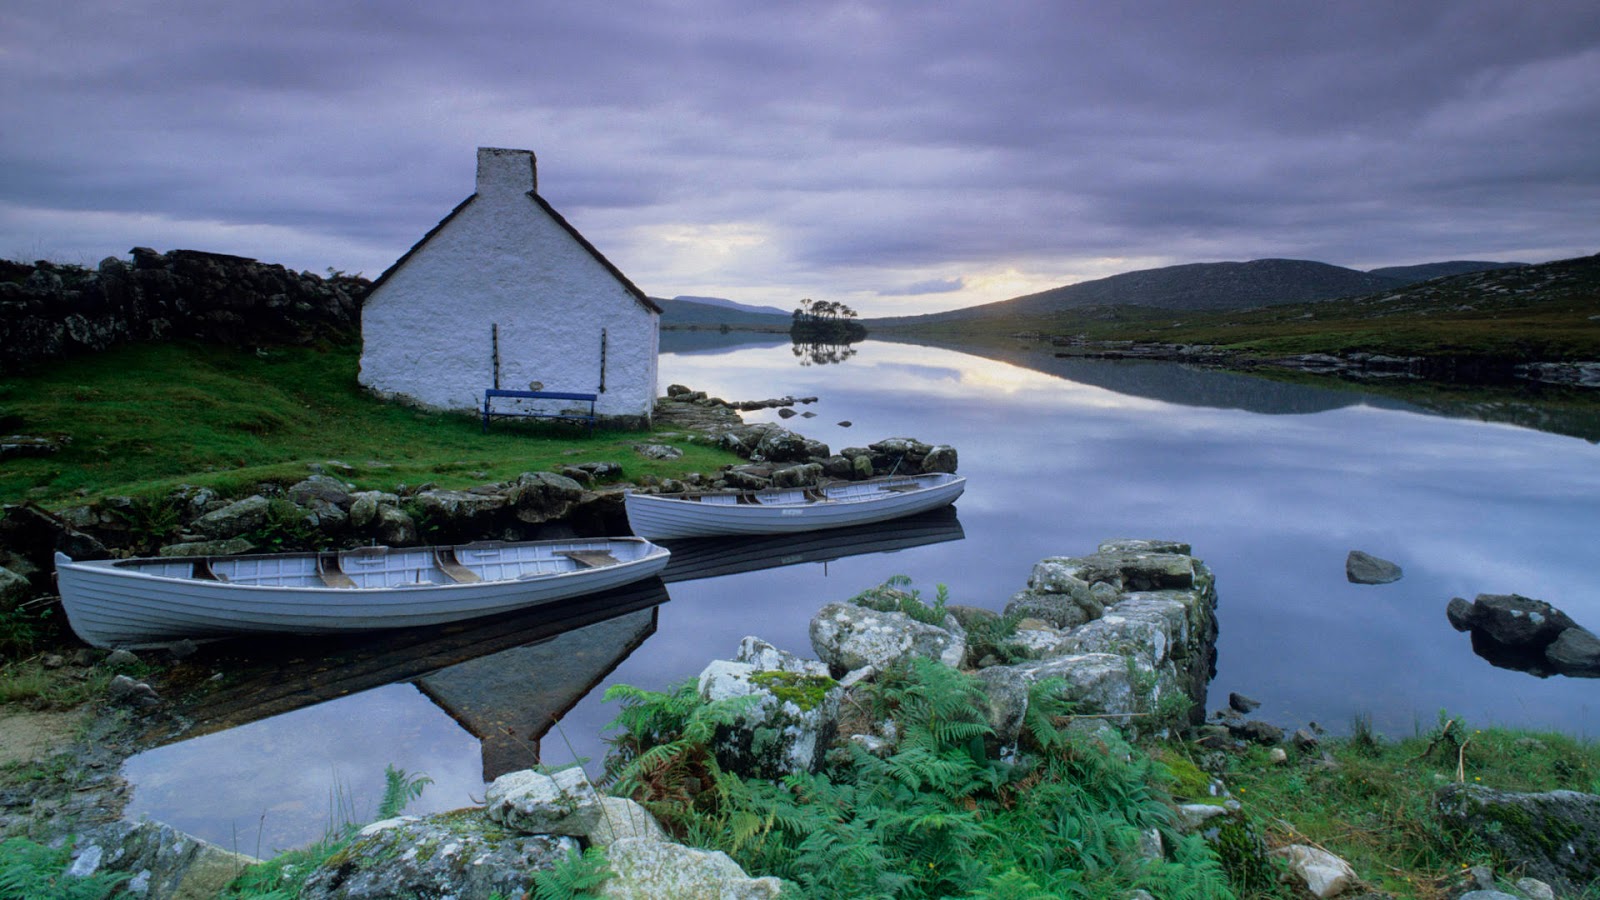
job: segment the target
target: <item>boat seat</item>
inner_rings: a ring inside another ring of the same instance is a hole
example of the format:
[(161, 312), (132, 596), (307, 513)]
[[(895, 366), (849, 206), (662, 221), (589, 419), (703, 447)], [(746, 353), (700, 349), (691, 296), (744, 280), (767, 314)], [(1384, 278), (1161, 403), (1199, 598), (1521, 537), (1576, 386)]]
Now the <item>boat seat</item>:
[(482, 578), (475, 572), (463, 565), (457, 558), (453, 549), (441, 548), (435, 551), (435, 565), (455, 582), (464, 584), (481, 582)]
[(194, 567), (194, 575), (195, 579), (217, 581), (226, 583), (230, 580), (227, 576), (214, 570), (209, 559), (204, 558), (195, 560)]
[(569, 551), (557, 551), (558, 555), (570, 558), (584, 567), (596, 567), (619, 564), (620, 560), (607, 551), (601, 550), (573, 550)]
[(337, 555), (324, 556), (319, 555), (317, 561), (317, 573), (324, 586), (335, 588), (354, 588), (358, 586), (340, 567)]
[(899, 493), (916, 491), (922, 489), (920, 485), (912, 483), (910, 484), (896, 484), (883, 486), (881, 489), (887, 492)]

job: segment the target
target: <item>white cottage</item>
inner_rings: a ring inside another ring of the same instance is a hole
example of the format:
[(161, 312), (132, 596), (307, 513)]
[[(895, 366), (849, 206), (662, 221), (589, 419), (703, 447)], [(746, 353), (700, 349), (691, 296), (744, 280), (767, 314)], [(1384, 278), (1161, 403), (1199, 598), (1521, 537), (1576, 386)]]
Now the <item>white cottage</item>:
[(380, 394), (439, 409), (470, 410), (482, 407), (485, 388), (597, 394), (596, 415), (647, 422), (656, 396), (660, 309), (537, 193), (535, 154), (525, 150), (478, 148), (476, 190), (376, 280), (362, 309), (363, 347), (359, 382)]

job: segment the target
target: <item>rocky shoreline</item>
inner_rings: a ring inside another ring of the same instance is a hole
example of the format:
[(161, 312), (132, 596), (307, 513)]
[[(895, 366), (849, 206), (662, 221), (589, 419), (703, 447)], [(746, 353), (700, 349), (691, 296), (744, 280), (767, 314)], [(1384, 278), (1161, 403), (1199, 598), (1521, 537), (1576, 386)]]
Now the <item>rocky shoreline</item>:
[(1056, 355), (1062, 358), (1153, 360), (1240, 370), (1276, 369), (1320, 375), (1333, 375), (1361, 380), (1427, 380), (1453, 383), (1498, 384), (1521, 382), (1600, 389), (1600, 361), (1530, 361), (1479, 355), (1397, 356), (1356, 351), (1338, 354), (1312, 353), (1278, 357), (1261, 357), (1208, 345), (1133, 341), (1093, 341), (1057, 337), (1050, 342), (1058, 348)]
[(672, 458), (682, 454), (671, 442), (713, 444), (748, 460), (714, 473), (694, 473), (682, 479), (644, 478), (637, 484), (621, 482), (622, 464), (602, 461), (565, 466), (558, 472), (527, 472), (508, 482), (490, 482), (463, 489), (441, 489), (431, 484), (397, 485), (390, 491), (359, 491), (340, 477), (353, 469), (336, 459), (311, 465), (306, 477), (292, 484), (264, 483), (244, 498), (222, 498), (209, 488), (184, 486), (158, 501), (113, 497), (52, 512), (32, 504), (7, 505), (0, 520), (0, 609), (52, 599), (53, 553), (58, 550), (80, 560), (147, 555), (196, 556), (382, 544), (396, 547), (490, 539), (513, 541), (628, 534), (623, 491), (672, 492), (690, 489), (750, 489), (810, 486), (824, 480), (856, 480), (895, 473), (955, 472), (959, 460), (955, 448), (904, 438), (892, 438), (834, 452), (826, 445), (772, 423), (744, 424), (737, 411), (793, 406), (793, 398), (731, 403), (675, 384), (658, 404), (657, 420), (668, 443), (639, 443), (633, 450), (644, 458)]

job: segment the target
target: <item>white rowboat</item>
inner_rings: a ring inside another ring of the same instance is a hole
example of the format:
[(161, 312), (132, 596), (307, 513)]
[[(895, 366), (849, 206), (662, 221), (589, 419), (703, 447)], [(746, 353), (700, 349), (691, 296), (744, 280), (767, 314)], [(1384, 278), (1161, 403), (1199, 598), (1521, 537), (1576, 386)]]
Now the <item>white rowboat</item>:
[(952, 474), (932, 473), (921, 475), (880, 478), (804, 489), (773, 489), (739, 492), (692, 492), (677, 494), (644, 494), (629, 492), (625, 498), (626, 511), (633, 533), (653, 540), (725, 535), (784, 534), (886, 521), (945, 506), (957, 499), (964, 490), (965, 479)]
[(180, 640), (271, 633), (319, 634), (439, 624), (511, 611), (610, 589), (659, 574), (669, 559), (669, 551), (639, 538), (592, 539), (406, 548), (379, 547), (340, 551), (230, 556), (77, 561), (56, 553), (57, 583), (71, 628), (88, 644), (104, 648), (160, 646)]

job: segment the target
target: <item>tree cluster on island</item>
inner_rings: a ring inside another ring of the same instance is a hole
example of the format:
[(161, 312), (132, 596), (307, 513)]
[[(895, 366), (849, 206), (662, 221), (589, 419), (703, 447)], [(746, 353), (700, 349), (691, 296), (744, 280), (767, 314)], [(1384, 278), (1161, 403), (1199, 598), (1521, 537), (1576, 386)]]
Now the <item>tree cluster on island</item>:
[(800, 306), (792, 312), (790, 332), (791, 339), (797, 344), (847, 344), (864, 339), (867, 334), (866, 328), (857, 321), (858, 313), (849, 306), (837, 301), (816, 301), (808, 298), (800, 301)]

